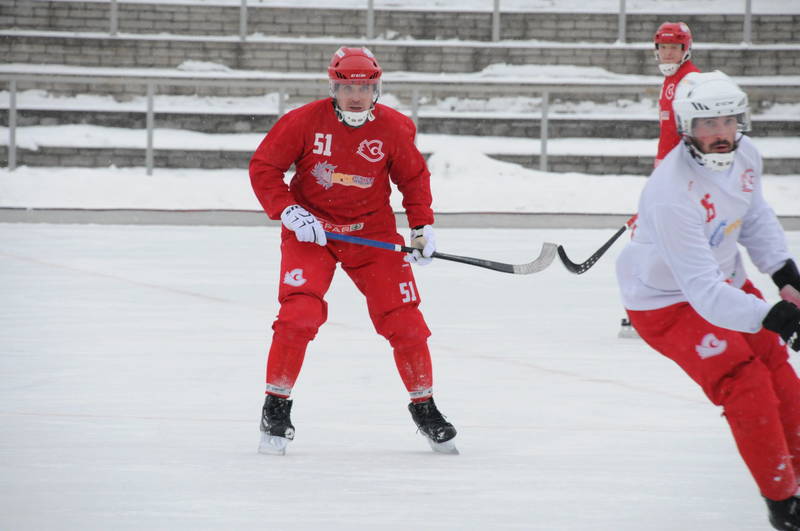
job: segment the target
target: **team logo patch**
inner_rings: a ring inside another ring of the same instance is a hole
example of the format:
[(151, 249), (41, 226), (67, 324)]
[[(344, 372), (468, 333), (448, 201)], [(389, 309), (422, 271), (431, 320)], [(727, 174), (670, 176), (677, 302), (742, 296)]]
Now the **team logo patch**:
[(744, 192), (753, 192), (754, 174), (754, 169), (748, 168), (741, 174), (740, 179), (742, 190)]
[(710, 222), (716, 217), (716, 213), (715, 206), (710, 200), (711, 196), (707, 192), (700, 201), (702, 205), (706, 211), (706, 223)]
[(318, 219), (326, 232), (343, 233), (353, 232), (358, 231), (363, 229), (365, 225), (363, 222), (354, 223), (350, 224), (342, 225), (333, 224), (318, 218)]
[(368, 177), (335, 172), (336, 166), (325, 162), (319, 162), (312, 168), (311, 173), (315, 178), (317, 183), (327, 190), (331, 188), (334, 184), (339, 184), (345, 186), (354, 186), (360, 188), (367, 188), (371, 187), (374, 181), (374, 177)]
[(710, 333), (703, 337), (700, 344), (695, 347), (697, 353), (703, 360), (723, 353), (727, 347), (727, 341), (718, 339), (714, 334)]
[(711, 235), (709, 239), (709, 245), (712, 247), (718, 247), (721, 243), (727, 233), (726, 231), (727, 221), (723, 220), (718, 224), (716, 228)]
[(284, 277), (283, 282), (284, 283), (291, 286), (297, 287), (301, 286), (308, 281), (303, 276), (303, 271), (301, 268), (297, 268), (287, 272)]
[(665, 91), (665, 95), (668, 100), (672, 100), (674, 98), (675, 84), (676, 83), (671, 83), (666, 86)]
[(359, 145), (357, 152), (357, 154), (371, 162), (378, 162), (384, 158), (384, 153), (382, 152), (383, 142), (377, 139), (375, 140), (363, 140)]
[(729, 224), (727, 220), (721, 220), (709, 239), (709, 244), (713, 247), (719, 246), (724, 238), (730, 235), (742, 226), (742, 221), (741, 218)]

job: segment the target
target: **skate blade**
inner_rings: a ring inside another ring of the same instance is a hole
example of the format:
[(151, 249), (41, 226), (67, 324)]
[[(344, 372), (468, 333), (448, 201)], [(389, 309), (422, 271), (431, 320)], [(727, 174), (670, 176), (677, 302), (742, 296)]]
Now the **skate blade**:
[(631, 327), (622, 327), (618, 333), (618, 338), (635, 339), (640, 339), (639, 335), (635, 329)]
[(283, 437), (275, 436), (262, 432), (261, 434), (261, 438), (258, 449), (258, 453), (269, 455), (285, 455), (289, 440)]
[(441, 443), (434, 442), (426, 437), (426, 439), (434, 452), (453, 455), (460, 455), (460, 453), (455, 445), (454, 439), (449, 440)]

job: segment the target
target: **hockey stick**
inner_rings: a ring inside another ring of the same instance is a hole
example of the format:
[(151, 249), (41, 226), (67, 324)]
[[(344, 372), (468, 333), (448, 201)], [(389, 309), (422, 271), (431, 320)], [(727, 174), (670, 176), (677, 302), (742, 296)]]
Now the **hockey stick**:
[[(542, 248), (538, 257), (533, 261), (523, 264), (510, 264), (477, 258), (434, 252), (431, 257), (466, 264), (512, 274), (530, 274), (540, 272), (549, 266), (555, 258), (556, 244), (546, 242), (542, 244)], [(326, 235), (329, 239), (405, 253), (411, 253), (415, 248), (338, 233), (333, 233), (325, 231)]]
[(558, 254), (563, 264), (568, 271), (577, 274), (582, 274), (592, 267), (599, 259), (613, 244), (630, 226), (634, 224), (639, 214), (635, 214), (629, 218), (621, 228), (602, 246), (584, 262), (580, 263), (574, 263), (568, 257), (564, 249), (560, 244), (557, 248)]

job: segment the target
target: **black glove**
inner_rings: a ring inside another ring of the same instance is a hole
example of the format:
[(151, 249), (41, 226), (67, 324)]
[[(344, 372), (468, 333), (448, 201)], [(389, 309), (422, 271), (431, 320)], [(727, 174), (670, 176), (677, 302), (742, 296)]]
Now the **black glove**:
[(790, 285), (800, 291), (800, 272), (799, 272), (796, 264), (792, 258), (786, 261), (783, 267), (771, 275), (774, 282), (779, 289), (784, 287), (786, 285)]
[(772, 307), (764, 319), (762, 323), (765, 328), (779, 334), (782, 339), (795, 351), (800, 351), (800, 308), (789, 302), (785, 301), (780, 301)]

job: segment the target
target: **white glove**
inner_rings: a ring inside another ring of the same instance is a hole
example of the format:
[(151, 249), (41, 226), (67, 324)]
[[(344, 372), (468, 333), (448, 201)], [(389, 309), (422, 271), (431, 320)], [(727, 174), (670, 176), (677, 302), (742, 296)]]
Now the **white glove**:
[(432, 226), (428, 225), (411, 229), (410, 246), (416, 248), (413, 252), (406, 255), (404, 259), (407, 263), (422, 265), (428, 265), (433, 260), (431, 257), (436, 250), (436, 240), (434, 231)]
[(285, 208), (281, 215), (281, 219), (284, 226), (295, 233), (297, 240), (301, 242), (314, 242), (324, 247), (328, 241), (322, 226), (315, 216), (299, 205), (294, 204)]

